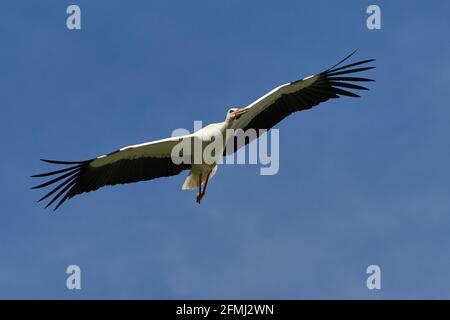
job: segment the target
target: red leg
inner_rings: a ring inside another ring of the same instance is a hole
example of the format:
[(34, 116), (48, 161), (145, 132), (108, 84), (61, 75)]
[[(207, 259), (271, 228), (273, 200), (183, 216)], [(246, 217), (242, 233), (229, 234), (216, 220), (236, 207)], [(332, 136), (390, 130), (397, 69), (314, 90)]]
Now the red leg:
[(203, 188), (202, 194), (204, 195), (206, 191), (206, 189), (209, 179), (211, 171), (207, 174), (207, 175), (204, 187)]
[(199, 194), (198, 198), (198, 202), (199, 204), (201, 200), (205, 194), (207, 185), (209, 180), (209, 177), (211, 172), (209, 173), (208, 174), (206, 178), (205, 184), (204, 184), (203, 188)]
[(200, 173), (199, 178), (199, 191), (196, 196), (196, 202), (200, 204), (200, 203), (202, 196), (202, 176)]

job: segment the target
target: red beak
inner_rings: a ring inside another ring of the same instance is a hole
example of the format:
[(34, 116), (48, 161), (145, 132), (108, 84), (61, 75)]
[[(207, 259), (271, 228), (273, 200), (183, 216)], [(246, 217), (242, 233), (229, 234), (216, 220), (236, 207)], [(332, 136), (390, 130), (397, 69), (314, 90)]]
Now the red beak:
[(236, 120), (240, 118), (242, 115), (249, 111), (249, 109), (247, 108), (241, 108), (243, 109), (239, 109), (234, 112), (232, 118)]

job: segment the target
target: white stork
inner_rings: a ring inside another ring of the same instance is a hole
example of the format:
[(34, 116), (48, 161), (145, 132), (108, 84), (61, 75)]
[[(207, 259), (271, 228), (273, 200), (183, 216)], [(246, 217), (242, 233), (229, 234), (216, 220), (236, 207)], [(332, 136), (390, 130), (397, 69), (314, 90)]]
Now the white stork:
[[(200, 141), (203, 149), (212, 141), (212, 137), (223, 136), (226, 129), (242, 129), (244, 132), (249, 129), (254, 129), (259, 133), (261, 129), (269, 130), (286, 117), (294, 112), (309, 109), (330, 99), (342, 96), (360, 97), (347, 89), (360, 90), (369, 90), (353, 83), (375, 81), (371, 79), (351, 76), (347, 75), (369, 70), (375, 67), (364, 66), (375, 59), (361, 61), (338, 67), (355, 53), (355, 51), (333, 67), (314, 75), (279, 86), (244, 108), (232, 108), (228, 110), (225, 121), (211, 124), (189, 135), (164, 139), (126, 147), (111, 153), (88, 160), (75, 162), (48, 160), (40, 159), (48, 163), (69, 166), (59, 170), (35, 175), (31, 177), (47, 177), (56, 175), (56, 177), (32, 188), (41, 188), (56, 184), (54, 188), (39, 200), (41, 201), (53, 195), (46, 208), (59, 199), (54, 211), (67, 200), (79, 194), (96, 190), (104, 186), (129, 183), (176, 175), (185, 170), (191, 170), (181, 189), (199, 189), (196, 199), (199, 204), (204, 195), (209, 179), (216, 173), (218, 159), (226, 154), (231, 154), (250, 142), (247, 138), (241, 145), (233, 144), (229, 147), (229, 141), (234, 139), (225, 139), (220, 153), (218, 152), (212, 162), (205, 163), (189, 162), (176, 163), (171, 156), (173, 148), (183, 141), (190, 140)], [(183, 153), (183, 157), (193, 157)]]

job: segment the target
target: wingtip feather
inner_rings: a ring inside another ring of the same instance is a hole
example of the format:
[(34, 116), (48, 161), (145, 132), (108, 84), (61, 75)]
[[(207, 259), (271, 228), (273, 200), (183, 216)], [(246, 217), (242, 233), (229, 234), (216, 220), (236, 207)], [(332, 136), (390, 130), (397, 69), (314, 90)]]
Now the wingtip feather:
[(356, 49), (348, 55), (343, 59), (333, 66), (331, 68), (327, 69), (327, 71), (332, 69), (336, 67), (344, 62), (354, 55), (358, 50), (359, 49)]

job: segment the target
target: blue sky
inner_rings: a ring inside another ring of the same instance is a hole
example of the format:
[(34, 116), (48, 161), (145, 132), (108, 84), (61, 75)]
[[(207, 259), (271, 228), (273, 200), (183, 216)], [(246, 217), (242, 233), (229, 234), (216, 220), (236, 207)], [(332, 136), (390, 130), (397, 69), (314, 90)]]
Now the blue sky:
[[(368, 1), (221, 1), (78, 1), (72, 2), (58, 1), (3, 1), (0, 5), (0, 76), (1, 132), (0, 298), (126, 299), (245, 298), (304, 299), (450, 298), (450, 200), (450, 170), (448, 85), (450, 81), (449, 3), (377, 1), (382, 11), (382, 30), (369, 31), (366, 27)], [(222, 121), (229, 106), (245, 106), (275, 86), (326, 69), (358, 47), (357, 59), (376, 58), (377, 69), (369, 74), (377, 80), (361, 99), (340, 99), (290, 117), (280, 124), (280, 172), (273, 176), (260, 176), (258, 165), (220, 166), (201, 205), (195, 204), (195, 193), (180, 190), (186, 174), (166, 179), (104, 189), (72, 199), (54, 214), (35, 202), (43, 194), (29, 189), (35, 182), (28, 176), (53, 168), (39, 162), (38, 158), (87, 159), (130, 144), (166, 137), (176, 128), (192, 129), (194, 119), (206, 122)], [(68, 31), (65, 25), (67, 5), (77, 3), (82, 11), (82, 31)], [(82, 274), (82, 290), (68, 291), (65, 286), (67, 265), (79, 264)], [(373, 263), (382, 267), (382, 290), (369, 291), (366, 287), (366, 268)]]

